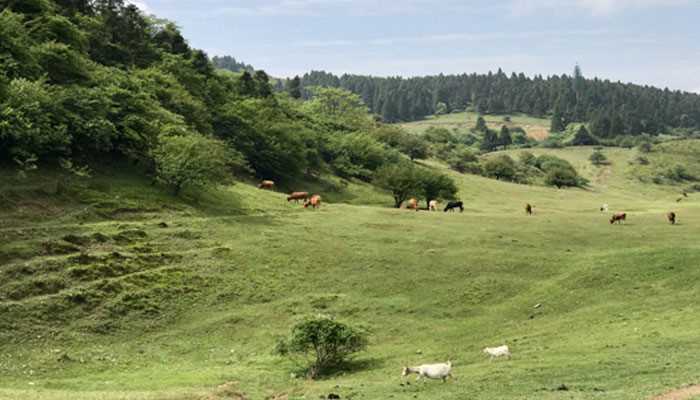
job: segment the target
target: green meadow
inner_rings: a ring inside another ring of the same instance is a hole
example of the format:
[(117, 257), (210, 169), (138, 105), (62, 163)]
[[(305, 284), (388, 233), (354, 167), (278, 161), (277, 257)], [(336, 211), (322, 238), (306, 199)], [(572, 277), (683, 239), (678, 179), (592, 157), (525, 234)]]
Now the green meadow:
[[(537, 149), (569, 160), (591, 183), (587, 189), (562, 189), (514, 184), (451, 172), (435, 161), (424, 164), (446, 171), (458, 182), (464, 213), (393, 210), (391, 196), (361, 182), (334, 180), (302, 183), (291, 189), (320, 192), (325, 201), (320, 210), (305, 210), (298, 204), (288, 204), (284, 193), (260, 190), (245, 182), (201, 193), (185, 193), (180, 199), (119, 166), (105, 167), (88, 180), (70, 180), (57, 191), (55, 182), (67, 179), (56, 171), (38, 171), (22, 181), (7, 169), (0, 176), (0, 344), (0, 398), (7, 400), (313, 399), (335, 392), (345, 399), (645, 399), (700, 379), (698, 299), (700, 295), (700, 194), (693, 193), (676, 202), (685, 186), (658, 185), (645, 180), (679, 161), (696, 172), (698, 142), (671, 142), (648, 154), (650, 165), (636, 165), (637, 150), (604, 149), (611, 164), (596, 168), (587, 161), (593, 148)], [(287, 334), (294, 322), (321, 313), (371, 331), (369, 348), (358, 355), (344, 372), (313, 381), (303, 378), (298, 364), (272, 353), (278, 338)], [(454, 363), (454, 380), (421, 382), (400, 378), (401, 367), (449, 360)], [(513, 359), (488, 361), (481, 348), (509, 344)], [(625, 225), (611, 225), (599, 206), (629, 213)], [(673, 209), (680, 223), (672, 227), (664, 215)], [(524, 203), (535, 205), (535, 216), (525, 216)]]
[[(445, 128), (463, 133), (468, 133), (476, 124), (479, 114), (474, 112), (460, 112), (442, 115), (430, 116), (423, 120), (400, 124), (405, 129), (409, 132), (414, 133), (421, 134), (431, 127)], [(544, 118), (540, 118), (527, 115), (518, 114), (509, 116), (511, 121), (506, 121), (502, 115), (485, 115), (483, 116), (489, 128), (498, 131), (504, 125), (510, 128), (519, 127), (525, 130), (529, 136), (538, 140), (546, 139), (549, 135), (550, 120)]]

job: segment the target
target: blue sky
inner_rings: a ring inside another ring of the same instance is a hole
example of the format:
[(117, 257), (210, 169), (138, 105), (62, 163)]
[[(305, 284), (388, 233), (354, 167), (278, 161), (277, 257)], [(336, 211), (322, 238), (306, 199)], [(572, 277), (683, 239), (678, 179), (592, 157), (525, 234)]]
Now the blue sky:
[(275, 76), (288, 77), (315, 69), (339, 73), (412, 76), (442, 73), (485, 72), (497, 69), (543, 75), (570, 73), (578, 62), (585, 75), (691, 91), (700, 92), (700, 0), (427, 0), (132, 0), (147, 12), (176, 21), (192, 46), (206, 50), (210, 55), (231, 55)]

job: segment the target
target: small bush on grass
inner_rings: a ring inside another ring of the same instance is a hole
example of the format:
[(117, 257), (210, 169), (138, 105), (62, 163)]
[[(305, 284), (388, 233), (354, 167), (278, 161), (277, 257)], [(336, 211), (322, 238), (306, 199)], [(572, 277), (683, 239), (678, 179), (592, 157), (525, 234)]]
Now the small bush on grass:
[(300, 356), (306, 359), (308, 367), (308, 376), (313, 379), (318, 377), (334, 369), (341, 368), (343, 364), (349, 360), (352, 355), (366, 349), (368, 342), (368, 334), (364, 331), (323, 316), (308, 319), (295, 325), (292, 329), (290, 336), (279, 341), (275, 350), (277, 354), (288, 356)]

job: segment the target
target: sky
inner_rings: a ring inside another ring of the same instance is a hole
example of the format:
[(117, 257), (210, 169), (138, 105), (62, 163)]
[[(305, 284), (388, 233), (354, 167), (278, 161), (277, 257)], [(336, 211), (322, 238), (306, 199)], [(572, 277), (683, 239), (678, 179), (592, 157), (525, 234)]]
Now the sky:
[(499, 67), (505, 71), (535, 75), (571, 74), (575, 65), (580, 65), (585, 76), (700, 92), (700, 0), (330, 0), (131, 0), (145, 11), (175, 22), (193, 47), (203, 49), (210, 55), (230, 55), (276, 77), (289, 77), (314, 70), (382, 76), (415, 76), (496, 71)]

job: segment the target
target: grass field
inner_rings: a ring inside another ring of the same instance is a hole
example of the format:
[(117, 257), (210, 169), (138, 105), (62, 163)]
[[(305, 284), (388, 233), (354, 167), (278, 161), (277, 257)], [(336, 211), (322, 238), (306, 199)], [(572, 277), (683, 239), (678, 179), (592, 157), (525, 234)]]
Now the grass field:
[[(419, 134), (431, 127), (437, 127), (446, 128), (451, 130), (455, 129), (465, 133), (476, 125), (476, 121), (479, 115), (473, 112), (463, 112), (429, 117), (424, 120), (401, 124), (400, 125), (410, 132)], [(504, 124), (510, 128), (519, 127), (524, 129), (530, 137), (539, 140), (546, 139), (549, 135), (549, 128), (550, 124), (549, 120), (525, 115), (512, 115), (510, 123), (503, 120), (505, 116), (489, 115), (485, 115), (484, 118), (488, 127), (498, 131)]]
[[(700, 193), (676, 203), (681, 187), (641, 184), (634, 150), (605, 149), (611, 165), (599, 168), (588, 165), (591, 148), (532, 151), (548, 152), (570, 160), (591, 182), (591, 188), (564, 190), (513, 184), (453, 173), (466, 206), (465, 213), (413, 212), (391, 209), (391, 197), (362, 183), (315, 183), (312, 190), (340, 190), (322, 195), (332, 201), (315, 212), (285, 201), (284, 194), (263, 191), (244, 183), (180, 200), (116, 167), (96, 174), (90, 181), (55, 194), (56, 173), (43, 172), (21, 182), (5, 170), (0, 179), (0, 307), (0, 399), (94, 400), (99, 399), (315, 399), (332, 392), (348, 399), (642, 399), (700, 380), (698, 300), (700, 272)], [(300, 318), (320, 313), (332, 315), (340, 320), (367, 327), (372, 333), (370, 347), (354, 361), (349, 371), (314, 382), (291, 376), (299, 367), (271, 353), (276, 341)], [(454, 381), (401, 384), (401, 366), (448, 360), (454, 361)], [(513, 359), (489, 362), (480, 349), (506, 343), (512, 348)], [(611, 226), (598, 209), (603, 202), (628, 214), (628, 224)], [(691, 151), (677, 155), (674, 161), (698, 168)], [(678, 213), (679, 225), (670, 226), (663, 215), (672, 209)], [(662, 152), (650, 154), (651, 168), (669, 158)], [(523, 204), (535, 204), (535, 216), (524, 216)], [(555, 390), (564, 383), (569, 391)]]

